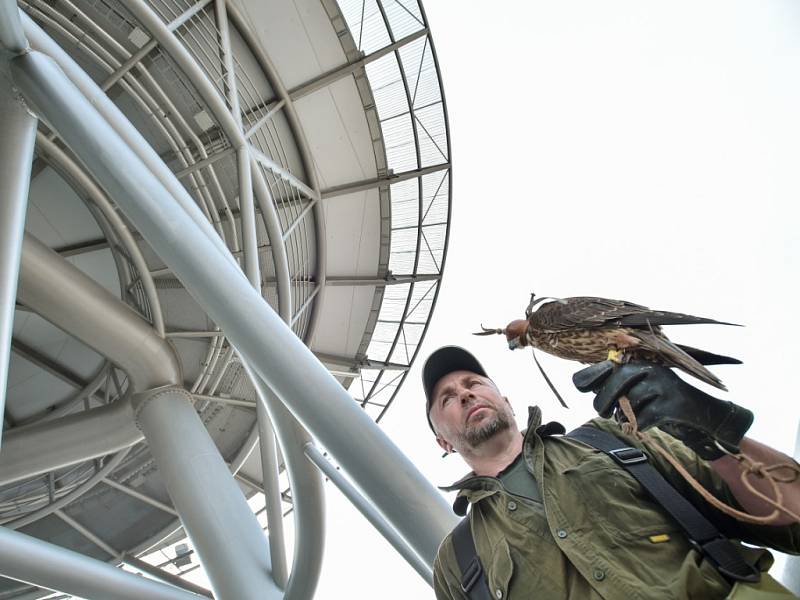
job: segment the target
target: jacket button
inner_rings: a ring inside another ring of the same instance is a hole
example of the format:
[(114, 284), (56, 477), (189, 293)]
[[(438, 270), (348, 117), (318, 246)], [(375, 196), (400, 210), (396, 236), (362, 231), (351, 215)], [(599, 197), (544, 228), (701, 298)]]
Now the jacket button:
[(557, 535), (560, 539), (563, 539), (567, 537), (567, 533), (564, 529), (560, 529), (556, 531)]
[(497, 588), (495, 591), (495, 596), (498, 600), (502, 599), (503, 595), (503, 593), (501, 589)]
[(517, 509), (517, 503), (514, 501), (509, 501), (507, 506), (510, 511), (513, 511)]
[(593, 577), (596, 581), (600, 581), (604, 580), (605, 576), (605, 572), (602, 569), (596, 568), (593, 571)]

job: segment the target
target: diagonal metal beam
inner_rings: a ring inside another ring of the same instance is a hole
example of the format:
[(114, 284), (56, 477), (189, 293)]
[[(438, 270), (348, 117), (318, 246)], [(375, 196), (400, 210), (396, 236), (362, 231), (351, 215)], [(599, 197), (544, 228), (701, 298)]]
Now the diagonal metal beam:
[[(113, 73), (101, 84), (101, 88), (106, 91), (122, 78), (156, 47), (158, 43), (156, 39), (151, 39), (128, 59)], [(202, 0), (184, 12), (168, 24), (169, 31), (175, 31), (192, 18), (209, 4), (211, 0)]]
[[(249, 139), (268, 121), (273, 118), (276, 113), (285, 105), (285, 99), (282, 99), (275, 103), (274, 103), (272, 107), (268, 109), (267, 113), (258, 119), (245, 133), (245, 138)], [(245, 116), (249, 116), (250, 113), (254, 112), (254, 109), (250, 109)]]
[(98, 536), (91, 531), (86, 527), (62, 511), (57, 510), (53, 513), (88, 540), (115, 559), (120, 560), (121, 554)]
[(16, 2), (2, 1), (0, 5), (0, 87), (0, 147), (0, 249), (0, 415), (4, 412), (7, 387), (9, 361), (19, 269), (34, 151), (37, 120), (22, 102), (5, 75), (6, 51), (13, 53), (22, 52), (28, 44), (22, 29)]
[(440, 164), (403, 172), (396, 174), (392, 173), (385, 176), (373, 179), (369, 179), (331, 187), (320, 192), (321, 198), (325, 199), (389, 185), (400, 182), (420, 177), (429, 174), (442, 171), (450, 168), (450, 162)]
[(350, 367), (359, 367), (363, 369), (380, 369), (404, 371), (408, 370), (409, 366), (396, 363), (392, 363), (387, 361), (380, 361), (372, 360), (367, 358), (351, 357), (318, 352), (314, 352), (315, 356), (322, 362), (331, 364), (342, 365)]
[(317, 197), (316, 192), (297, 177), (284, 168), (259, 149), (251, 145), (249, 149), (253, 157), (257, 162), (282, 180), (286, 181), (290, 185), (308, 198), (313, 199)]
[(121, 79), (157, 46), (157, 42), (152, 39), (141, 48), (123, 63), (120, 67), (104, 80), (100, 86), (102, 90), (107, 92), (113, 85)]
[(22, 27), (19, 14), (19, 9), (16, 2), (6, 1), (0, 2), (0, 50), (5, 50), (13, 54), (19, 54), (24, 52), (29, 46)]
[(289, 95), (293, 102), (329, 85), (353, 73), (366, 65), (379, 59), (420, 38), (428, 35), (428, 29), (424, 28), (403, 38), (352, 63), (347, 64), (323, 74), (290, 90)]
[(16, 354), (71, 386), (77, 389), (84, 389), (89, 383), (80, 376), (63, 365), (43, 355), (39, 352), (26, 344), (16, 339), (12, 338), (12, 351)]
[(177, 512), (174, 508), (140, 492), (137, 490), (109, 478), (106, 478), (101, 481), (108, 486), (118, 490), (130, 496), (138, 499), (162, 511), (173, 515), (178, 516)]
[(107, 239), (103, 238), (98, 238), (91, 240), (87, 240), (54, 248), (54, 251), (64, 257), (69, 257), (101, 250), (108, 249), (110, 245)]
[(156, 579), (201, 596), (213, 598), (211, 591), (186, 580), (178, 576), (159, 568), (129, 554), (126, 553), (122, 555), (122, 562), (129, 566), (149, 575)]
[(229, 147), (221, 151), (211, 155), (190, 165), (183, 169), (176, 172), (175, 175), (179, 180), (201, 169), (211, 165), (224, 158), (231, 155), (237, 151), (234, 147)]
[(224, 332), (220, 331), (208, 331), (176, 330), (166, 332), (166, 337), (171, 338), (211, 338), (224, 336)]
[(224, 396), (193, 394), (194, 399), (217, 403), (250, 408), (256, 408), (256, 402), (238, 398), (229, 398)]
[(440, 280), (442, 274), (397, 275), (389, 274), (385, 278), (374, 277), (348, 276), (328, 276), (326, 280), (326, 285), (331, 286), (387, 286)]

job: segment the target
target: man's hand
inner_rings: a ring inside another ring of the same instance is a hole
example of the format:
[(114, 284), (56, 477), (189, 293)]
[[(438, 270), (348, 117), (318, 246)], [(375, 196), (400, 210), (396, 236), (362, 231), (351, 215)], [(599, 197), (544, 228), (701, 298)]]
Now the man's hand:
[(627, 397), (636, 416), (640, 431), (656, 426), (681, 441), (706, 460), (714, 460), (724, 455), (723, 451), (715, 444), (715, 440), (728, 450), (734, 452), (738, 451), (738, 445), (754, 420), (752, 412), (733, 403), (715, 398), (686, 383), (666, 367), (644, 362), (633, 362), (618, 366), (610, 361), (604, 361), (578, 371), (573, 376), (574, 385), (582, 392), (595, 391), (594, 407), (601, 416), (610, 417), (618, 407), (619, 397)]

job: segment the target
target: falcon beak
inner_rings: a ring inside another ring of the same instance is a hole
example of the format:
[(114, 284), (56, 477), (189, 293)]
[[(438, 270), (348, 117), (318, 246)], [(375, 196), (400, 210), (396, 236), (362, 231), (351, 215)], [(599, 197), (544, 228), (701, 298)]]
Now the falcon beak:
[(514, 350), (520, 348), (524, 347), (523, 346), (520, 342), (520, 338), (516, 337), (509, 340), (508, 341), (508, 346), (510, 350)]

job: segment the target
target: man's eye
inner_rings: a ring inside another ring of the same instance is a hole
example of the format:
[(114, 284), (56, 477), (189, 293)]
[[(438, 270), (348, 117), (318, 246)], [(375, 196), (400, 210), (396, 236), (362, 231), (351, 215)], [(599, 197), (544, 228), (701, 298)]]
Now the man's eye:
[(447, 395), (442, 398), (442, 403), (443, 405), (447, 403), (452, 397), (452, 395)]
[(476, 380), (471, 382), (470, 381), (469, 387), (472, 388), (482, 384), (482, 382), (478, 380)]

